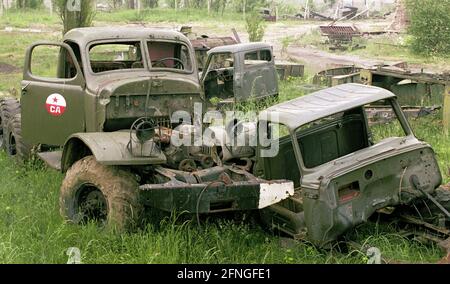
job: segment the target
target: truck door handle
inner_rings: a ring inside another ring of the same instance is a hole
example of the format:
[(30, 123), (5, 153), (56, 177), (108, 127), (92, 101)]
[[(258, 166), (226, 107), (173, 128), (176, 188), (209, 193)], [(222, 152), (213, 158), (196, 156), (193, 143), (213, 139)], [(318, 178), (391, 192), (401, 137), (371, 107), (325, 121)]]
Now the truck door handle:
[(30, 83), (28, 83), (22, 87), (21, 91), (21, 95), (26, 95), (27, 93), (27, 87), (28, 87)]

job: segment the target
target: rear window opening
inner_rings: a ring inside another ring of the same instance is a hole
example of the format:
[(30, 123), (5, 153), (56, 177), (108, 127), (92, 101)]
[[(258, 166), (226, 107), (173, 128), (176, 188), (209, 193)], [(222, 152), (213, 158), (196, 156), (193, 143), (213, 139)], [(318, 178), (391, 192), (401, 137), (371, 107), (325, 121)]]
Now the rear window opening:
[(135, 69), (144, 68), (143, 60), (140, 43), (137, 41), (132, 41), (134, 42), (106, 43), (95, 44), (89, 48), (89, 55), (91, 68), (94, 73), (99, 73), (108, 71), (128, 69)]
[(393, 137), (402, 137), (406, 136), (406, 132), (403, 128), (390, 102), (391, 101), (381, 101), (374, 104), (359, 107), (325, 117), (302, 126), (296, 131), (298, 141), (302, 155), (304, 164), (306, 168), (313, 168), (357, 151), (379, 143), (385, 139)]
[(249, 52), (245, 54), (244, 59), (244, 63), (246, 67), (248, 67), (261, 64), (265, 64), (272, 61), (272, 57), (271, 52), (270, 50), (259, 50), (257, 51)]
[(159, 41), (148, 41), (147, 45), (152, 68), (161, 68), (174, 69), (188, 71), (192, 71), (192, 61), (190, 57), (189, 50), (187, 46), (183, 44), (171, 42)]

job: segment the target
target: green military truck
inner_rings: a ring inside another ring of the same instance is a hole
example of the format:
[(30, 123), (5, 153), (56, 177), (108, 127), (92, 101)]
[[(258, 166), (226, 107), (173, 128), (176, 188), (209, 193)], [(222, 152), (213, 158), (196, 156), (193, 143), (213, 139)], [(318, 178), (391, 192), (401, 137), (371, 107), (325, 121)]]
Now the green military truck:
[[(61, 43), (43, 42), (31, 45), (26, 52), (20, 101), (12, 98), (0, 100), (2, 146), (10, 156), (24, 162), (34, 153), (52, 167), (66, 173), (61, 189), (60, 201), (61, 215), (76, 223), (91, 219), (98, 220), (121, 229), (137, 223), (144, 208), (157, 208), (167, 211), (185, 211), (198, 214), (240, 210), (261, 209), (293, 195), (293, 182), (286, 180), (267, 181), (256, 177), (238, 165), (223, 164), (213, 148), (193, 146), (174, 147), (169, 140), (174, 133), (189, 136), (194, 132), (184, 121), (171, 120), (172, 112), (193, 115), (195, 104), (205, 102), (203, 79), (199, 76), (193, 49), (188, 39), (179, 32), (158, 29), (110, 28), (82, 28), (69, 31)], [(234, 46), (235, 55), (226, 70), (231, 85), (238, 84), (237, 99), (244, 88), (253, 88), (244, 84), (252, 81), (246, 78), (258, 70), (259, 66), (265, 70), (273, 64), (272, 49), (267, 45), (244, 44), (241, 48)], [(267, 63), (243, 70), (245, 55), (258, 60), (261, 49), (265, 56), (262, 60)], [(209, 76), (207, 87), (212, 85), (212, 73), (217, 74), (215, 87), (223, 84), (224, 73), (207, 66)], [(253, 85), (265, 82), (260, 80)], [(222, 63), (218, 58), (215, 63)]]

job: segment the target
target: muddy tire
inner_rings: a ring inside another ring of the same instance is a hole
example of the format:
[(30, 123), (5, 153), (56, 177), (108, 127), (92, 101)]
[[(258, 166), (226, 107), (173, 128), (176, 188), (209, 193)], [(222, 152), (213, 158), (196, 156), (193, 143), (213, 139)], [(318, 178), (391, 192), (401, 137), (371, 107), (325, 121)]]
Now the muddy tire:
[(139, 224), (143, 209), (139, 199), (139, 195), (138, 182), (133, 174), (115, 166), (106, 166), (97, 162), (94, 156), (88, 156), (74, 163), (72, 167), (68, 170), (62, 184), (60, 194), (60, 213), (67, 220), (76, 224), (85, 224), (88, 222), (93, 221), (102, 227), (120, 232), (129, 231), (133, 229)]
[(20, 104), (18, 100), (14, 98), (4, 98), (0, 100), (0, 150), (6, 150), (8, 146), (8, 137), (7, 133), (8, 127), (8, 123), (16, 114), (20, 113), (21, 109)]
[(31, 146), (24, 140), (22, 136), (21, 119), (21, 114), (16, 114), (13, 118), (9, 120), (6, 135), (7, 135), (6, 150), (7, 154), (15, 159), (19, 163), (23, 163), (29, 160), (31, 155)]

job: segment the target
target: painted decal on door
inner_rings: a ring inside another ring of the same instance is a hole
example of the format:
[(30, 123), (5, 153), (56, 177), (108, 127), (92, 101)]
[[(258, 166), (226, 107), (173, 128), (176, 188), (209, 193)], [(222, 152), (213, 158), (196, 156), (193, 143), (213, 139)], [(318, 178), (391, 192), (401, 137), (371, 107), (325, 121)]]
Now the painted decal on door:
[(66, 106), (66, 102), (63, 96), (59, 94), (55, 93), (48, 96), (46, 102), (46, 106), (47, 112), (53, 116), (60, 116), (65, 112)]

